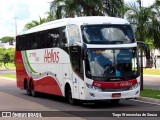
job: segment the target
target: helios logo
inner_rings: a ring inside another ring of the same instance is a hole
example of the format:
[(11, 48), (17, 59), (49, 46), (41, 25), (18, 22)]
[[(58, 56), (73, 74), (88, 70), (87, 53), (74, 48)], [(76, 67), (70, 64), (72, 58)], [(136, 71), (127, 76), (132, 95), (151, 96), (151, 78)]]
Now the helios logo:
[(128, 87), (132, 86), (132, 82), (121, 82), (120, 85), (120, 87)]
[(59, 52), (55, 51), (53, 50), (55, 49), (49, 49), (51, 50), (46, 49), (45, 51), (44, 58), (44, 62), (47, 63), (58, 63), (59, 61)]
[(98, 83), (93, 84), (98, 87), (101, 87), (101, 85), (102, 84)]

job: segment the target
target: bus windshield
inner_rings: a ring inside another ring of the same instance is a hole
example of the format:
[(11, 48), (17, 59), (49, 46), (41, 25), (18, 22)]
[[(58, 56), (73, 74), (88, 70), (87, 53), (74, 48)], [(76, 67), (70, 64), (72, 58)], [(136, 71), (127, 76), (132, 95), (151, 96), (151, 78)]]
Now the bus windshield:
[(134, 36), (133, 31), (130, 25), (85, 25), (87, 26), (83, 26), (82, 29), (83, 37), (83, 41), (88, 44), (124, 44), (131, 43), (135, 42), (135, 40)]
[(123, 78), (127, 79), (136, 78), (139, 74), (138, 57), (137, 51), (136, 48), (132, 48), (128, 49), (88, 49), (88, 57), (87, 57), (88, 62), (86, 62), (87, 70), (87, 76), (98, 78)]

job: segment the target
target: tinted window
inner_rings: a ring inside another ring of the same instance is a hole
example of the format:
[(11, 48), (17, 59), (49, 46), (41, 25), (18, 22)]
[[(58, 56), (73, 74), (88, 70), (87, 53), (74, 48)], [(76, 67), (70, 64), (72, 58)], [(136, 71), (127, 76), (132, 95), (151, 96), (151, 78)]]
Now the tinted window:
[(65, 27), (62, 27), (58, 28), (42, 31), (34, 33), (24, 35), (20, 36), (17, 36), (16, 41), (17, 42), (16, 47), (17, 50), (23, 50), (38, 49), (45, 48), (58, 47), (62, 47), (66, 46), (67, 42), (65, 31)]
[(103, 44), (124, 44), (131, 43), (135, 42), (134, 36), (132, 28), (128, 25), (87, 25), (89, 26), (84, 26), (83, 25), (82, 30), (84, 41), (85, 43), (92, 44), (100, 43)]

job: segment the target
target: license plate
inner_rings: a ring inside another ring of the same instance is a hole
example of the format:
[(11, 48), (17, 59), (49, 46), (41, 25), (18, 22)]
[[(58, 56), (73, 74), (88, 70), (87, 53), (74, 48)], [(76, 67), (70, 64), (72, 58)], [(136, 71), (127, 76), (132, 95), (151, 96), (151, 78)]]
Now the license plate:
[(121, 93), (113, 93), (112, 95), (112, 99), (113, 98), (121, 97)]

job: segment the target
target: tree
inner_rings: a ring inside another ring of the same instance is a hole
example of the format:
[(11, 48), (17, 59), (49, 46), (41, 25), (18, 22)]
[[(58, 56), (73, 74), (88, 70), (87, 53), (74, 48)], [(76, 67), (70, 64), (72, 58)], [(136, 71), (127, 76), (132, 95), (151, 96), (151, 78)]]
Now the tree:
[(160, 31), (160, 20), (159, 22), (160, 18), (160, 1), (158, 0), (156, 0), (153, 5), (150, 6), (150, 7), (152, 10), (151, 14), (149, 15), (151, 22), (149, 24), (149, 30), (147, 36), (148, 34), (148, 38), (153, 39), (154, 47), (156, 48), (160, 48), (160, 33), (159, 35)]
[(46, 19), (44, 18), (39, 17), (39, 21), (34, 20), (30, 22), (25, 25), (24, 30), (27, 30), (39, 25), (45, 23), (46, 21)]
[(45, 14), (47, 14), (47, 17), (46, 22), (52, 21), (56, 19), (54, 13), (51, 11), (49, 11)]
[(64, 3), (64, 0), (55, 0), (51, 2), (50, 7), (50, 13), (54, 14), (56, 19), (59, 19), (64, 17), (63, 14), (63, 12), (66, 12), (66, 5), (65, 4), (66, 0), (65, 1)]
[(84, 16), (100, 16), (104, 15), (104, 9), (103, 0), (98, 0), (100, 1), (96, 0), (82, 0), (80, 3), (80, 5), (82, 9), (82, 11)]
[(56, 19), (64, 18), (68, 17), (83, 16), (102, 16), (106, 15), (114, 17), (123, 17), (124, 15), (125, 9), (124, 5), (124, 1), (122, 0), (53, 0), (55, 1), (51, 2), (50, 11), (55, 15)]
[(148, 17), (148, 13), (149, 11), (147, 10), (150, 10), (141, 6), (140, 0), (137, 1), (139, 2), (135, 3), (131, 3), (128, 5), (127, 5), (129, 12), (128, 10), (127, 16), (128, 20), (132, 23), (130, 24), (133, 24), (136, 28), (135, 32), (137, 40), (144, 41), (144, 36), (146, 32), (145, 30), (147, 29), (142, 29), (147, 25)]
[(2, 43), (6, 43), (11, 41), (15, 41), (14, 37), (6, 36), (2, 38), (1, 39)]
[(7, 52), (10, 57), (10, 61), (8, 62), (13, 63), (15, 63), (15, 48), (10, 48), (6, 49), (6, 54)]
[(0, 48), (0, 63), (3, 63), (6, 68), (7, 68), (6, 64), (9, 63), (15, 63), (15, 48), (11, 48), (7, 49), (3, 48)]
[[(141, 0), (137, 0), (137, 2), (135, 3), (131, 3), (127, 5), (128, 11), (126, 14), (127, 18), (135, 27), (135, 32), (137, 40), (144, 41), (148, 40), (149, 39), (147, 38), (155, 40), (154, 41), (154, 43), (160, 43), (160, 42), (158, 42), (160, 39), (160, 34), (159, 36), (160, 30), (160, 23), (159, 23), (156, 9), (159, 5), (159, 4), (158, 0), (156, 0), (156, 2), (150, 6), (148, 7), (143, 7), (141, 4)], [(160, 47), (158, 44), (155, 44), (155, 46), (158, 45), (157, 48), (158, 46)]]
[(10, 62), (10, 58), (9, 53), (6, 52), (3, 57), (3, 62), (5, 67), (8, 69), (6, 65), (6, 64)]
[(0, 67), (2, 62), (3, 64), (3, 59), (5, 48), (0, 48)]
[(50, 10), (55, 14), (56, 18), (57, 19), (69, 17), (82, 16), (93, 16), (104, 15), (104, 11), (103, 0), (77, 0), (79, 1), (75, 0), (55, 0), (51, 3)]
[(124, 5), (124, 1), (122, 0), (104, 0), (105, 9), (105, 13), (109, 16), (114, 17), (122, 17), (123, 19), (126, 9), (126, 7)]
[[(131, 23), (135, 26), (135, 32), (137, 40), (144, 41), (148, 43), (151, 49), (160, 48), (160, 24), (158, 18), (160, 17), (159, 15), (159, 11), (160, 1), (158, 0), (154, 1), (156, 2), (150, 6), (146, 7), (143, 7), (141, 3), (141, 0), (137, 0), (137, 2), (129, 5), (127, 6), (129, 10), (127, 14), (127, 17)], [(156, 61), (157, 57), (154, 56), (155, 60), (155, 67), (156, 65)]]
[(10, 57), (8, 52), (5, 48), (1, 48), (0, 51), (0, 62), (2, 62), (7, 69), (6, 64), (10, 62)]

